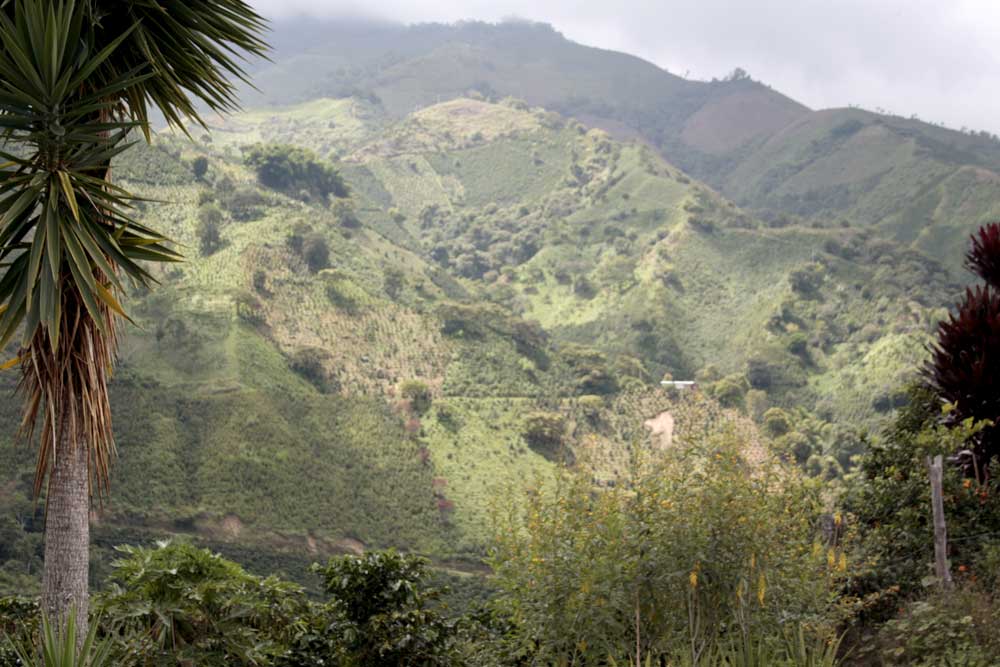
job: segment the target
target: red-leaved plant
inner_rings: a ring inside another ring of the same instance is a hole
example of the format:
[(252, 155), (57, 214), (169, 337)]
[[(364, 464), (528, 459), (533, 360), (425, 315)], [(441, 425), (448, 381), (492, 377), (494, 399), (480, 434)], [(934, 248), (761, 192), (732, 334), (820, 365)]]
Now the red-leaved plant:
[[(952, 404), (954, 409), (945, 416), (946, 423), (956, 424), (968, 418), (1000, 422), (1000, 224), (992, 223), (981, 228), (972, 238), (972, 246), (966, 257), (968, 269), (986, 281), (987, 285), (968, 288), (956, 311), (939, 324), (937, 339), (930, 347), (931, 358), (924, 370), (925, 380), (943, 402)], [(976, 456), (980, 477), (986, 473), (989, 462), (1000, 454), (1000, 428), (993, 427), (982, 430), (970, 445)]]
[(980, 228), (977, 233), (972, 236), (972, 246), (966, 256), (967, 267), (994, 289), (1000, 289), (1000, 223), (991, 223)]

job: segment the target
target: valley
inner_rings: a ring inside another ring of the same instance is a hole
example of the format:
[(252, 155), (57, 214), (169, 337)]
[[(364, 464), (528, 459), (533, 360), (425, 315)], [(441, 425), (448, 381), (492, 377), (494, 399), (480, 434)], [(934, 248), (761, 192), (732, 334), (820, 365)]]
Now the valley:
[[(175, 538), (213, 549), (260, 575), (278, 573), (318, 590), (309, 562), (389, 548), (429, 557), (435, 576), (455, 587), (457, 609), (490, 595), (490, 564), (510, 500), (558, 483), (567, 467), (589, 470), (594, 489), (628, 488), (641, 477), (637, 461), (714, 430), (739, 434), (746, 459), (765, 470), (772, 456), (840, 493), (857, 476), (862, 455), (907, 404), (939, 324), (971, 278), (962, 264), (972, 230), (1000, 214), (1000, 145), (996, 138), (851, 108), (814, 111), (740, 72), (711, 82), (680, 78), (640, 59), (572, 43), (547, 25), (516, 23), (401, 26), (376, 24), (276, 25), (272, 62), (255, 64), (242, 111), (181, 131), (164, 128), (115, 159), (114, 181), (142, 195), (134, 214), (175, 242), (186, 261), (152, 268), (157, 288), (130, 287), (125, 297), (136, 326), (125, 329), (111, 390), (118, 452), (109, 500), (93, 513), (93, 586), (108, 577), (115, 546)], [(42, 509), (31, 497), (34, 449), (14, 444), (21, 404), (5, 399), (0, 413), (0, 594), (39, 591)], [(18, 377), (0, 374), (0, 389), (13, 396)], [(697, 390), (676, 390), (660, 382), (695, 381)]]

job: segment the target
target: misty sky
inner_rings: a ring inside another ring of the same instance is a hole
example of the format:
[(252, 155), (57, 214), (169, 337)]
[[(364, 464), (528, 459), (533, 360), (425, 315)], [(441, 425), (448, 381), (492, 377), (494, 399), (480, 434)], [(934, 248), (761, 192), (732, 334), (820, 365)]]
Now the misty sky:
[(674, 73), (702, 79), (720, 77), (740, 65), (756, 78), (814, 108), (854, 104), (932, 121), (1000, 133), (1000, 0), (449, 0), (250, 0), (261, 12), (273, 17), (305, 13), (323, 16), (368, 16), (405, 22), (480, 20), (494, 21), (516, 17), (548, 22), (573, 41), (637, 54)]

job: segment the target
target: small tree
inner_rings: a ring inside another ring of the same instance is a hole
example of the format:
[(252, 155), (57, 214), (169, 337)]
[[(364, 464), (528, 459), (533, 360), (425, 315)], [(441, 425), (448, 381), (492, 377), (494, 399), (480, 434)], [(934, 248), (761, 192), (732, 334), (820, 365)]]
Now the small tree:
[(292, 370), (301, 376), (322, 392), (327, 391), (327, 383), (329, 376), (325, 366), (325, 361), (330, 357), (329, 353), (321, 348), (309, 347), (295, 351), (289, 358), (289, 365)]
[(400, 393), (401, 397), (409, 401), (414, 413), (422, 415), (428, 411), (432, 404), (432, 396), (430, 388), (423, 382), (418, 380), (410, 380), (403, 383), (400, 388)]
[(566, 427), (565, 418), (560, 413), (541, 411), (529, 413), (525, 419), (523, 434), (524, 439), (530, 447), (547, 457), (554, 457), (562, 445)]
[(440, 594), (426, 586), (426, 561), (420, 558), (388, 551), (331, 559), (326, 566), (314, 565), (311, 570), (322, 578), (324, 589), (345, 618), (345, 648), (351, 659), (349, 665), (425, 665), (429, 667), (452, 664), (448, 657), (455, 629), (443, 620), (430, 605)]
[(207, 158), (203, 156), (197, 156), (192, 162), (192, 172), (196, 179), (201, 180), (204, 178), (207, 173), (209, 164)]
[(302, 256), (306, 263), (310, 271), (315, 273), (329, 266), (329, 248), (326, 239), (321, 234), (313, 232), (306, 236), (303, 241), (302, 250)]
[(793, 290), (798, 293), (805, 296), (811, 296), (817, 291), (822, 284), (824, 277), (824, 269), (822, 265), (814, 261), (792, 271), (789, 275), (789, 282)]
[(383, 274), (383, 290), (390, 298), (395, 299), (399, 296), (405, 284), (405, 278), (403, 273), (400, 269), (393, 267), (387, 267)]
[(768, 434), (774, 437), (782, 436), (788, 433), (792, 427), (792, 422), (788, 413), (784, 410), (778, 407), (774, 407), (767, 410), (763, 416), (763, 425)]
[(200, 252), (204, 256), (208, 256), (216, 252), (222, 245), (220, 229), (223, 218), (221, 210), (213, 204), (206, 204), (198, 210), (198, 223), (195, 231), (199, 241)]
[(336, 200), (332, 207), (332, 211), (338, 222), (343, 227), (349, 229), (354, 229), (360, 227), (361, 223), (357, 216), (353, 207), (348, 200)]

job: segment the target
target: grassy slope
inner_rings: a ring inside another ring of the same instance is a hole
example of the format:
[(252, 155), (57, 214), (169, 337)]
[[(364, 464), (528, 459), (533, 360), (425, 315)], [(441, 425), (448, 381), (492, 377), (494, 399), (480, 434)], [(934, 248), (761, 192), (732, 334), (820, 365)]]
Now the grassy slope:
[(985, 139), (978, 139), (913, 121), (846, 109), (818, 112), (785, 128), (739, 162), (738, 166), (722, 178), (724, 192), (745, 204), (826, 220), (848, 219), (860, 224), (877, 226), (885, 236), (919, 248), (954, 269), (960, 268), (969, 232), (1000, 213), (1000, 147)]

